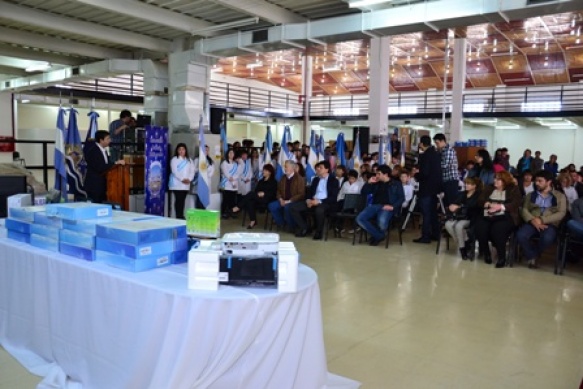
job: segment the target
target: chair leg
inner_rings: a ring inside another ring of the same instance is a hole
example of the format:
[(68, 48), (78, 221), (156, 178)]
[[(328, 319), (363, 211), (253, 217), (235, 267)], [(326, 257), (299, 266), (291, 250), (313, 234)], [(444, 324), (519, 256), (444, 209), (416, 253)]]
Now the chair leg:
[(269, 219), (269, 216), (270, 214), (268, 210), (265, 211), (265, 215), (264, 228), (262, 229), (267, 230), (268, 223)]
[(440, 254), (439, 253), (440, 248), (441, 244), (441, 236), (440, 236), (437, 242), (436, 251), (436, 255)]
[(353, 236), (352, 245), (354, 246), (356, 242), (356, 238), (357, 230), (356, 232), (357, 225), (356, 220), (353, 220)]

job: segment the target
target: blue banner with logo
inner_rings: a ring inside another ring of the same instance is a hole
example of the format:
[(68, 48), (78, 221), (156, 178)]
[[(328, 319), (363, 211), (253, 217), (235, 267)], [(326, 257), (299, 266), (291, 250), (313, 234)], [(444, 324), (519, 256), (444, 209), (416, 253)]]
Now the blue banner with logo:
[(167, 175), (168, 145), (168, 129), (164, 127), (152, 126), (146, 126), (145, 131), (145, 213), (155, 215), (164, 216), (164, 210)]

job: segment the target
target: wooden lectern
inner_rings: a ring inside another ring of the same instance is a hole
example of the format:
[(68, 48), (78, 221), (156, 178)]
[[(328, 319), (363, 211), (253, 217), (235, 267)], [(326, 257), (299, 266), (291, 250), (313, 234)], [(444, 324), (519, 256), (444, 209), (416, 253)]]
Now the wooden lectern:
[(138, 191), (143, 191), (144, 187), (144, 156), (130, 156), (124, 156), (126, 165), (114, 165), (107, 173), (107, 201), (120, 204), (125, 211), (129, 211), (129, 199), (130, 193)]

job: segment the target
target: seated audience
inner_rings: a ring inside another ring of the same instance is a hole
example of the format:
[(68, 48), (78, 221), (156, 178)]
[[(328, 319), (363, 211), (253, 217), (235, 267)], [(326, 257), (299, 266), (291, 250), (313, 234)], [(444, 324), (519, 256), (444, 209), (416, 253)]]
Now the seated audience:
[(519, 189), (521, 193), (522, 196), (526, 195), (534, 191), (533, 173), (529, 170), (526, 170), (522, 172), (521, 176), (518, 181), (519, 183)]
[(305, 194), (305, 179), (296, 173), (296, 162), (287, 159), (284, 164), (284, 169), (285, 175), (278, 181), (276, 200), (269, 203), (268, 208), (273, 217), (275, 223), (278, 227), (282, 227), (285, 223), (292, 232), (295, 225), (290, 212), (290, 206), (295, 203), (304, 200)]
[(237, 212), (241, 209), (245, 209), (249, 216), (249, 223), (246, 229), (251, 229), (257, 224), (256, 215), (256, 211), (257, 207), (265, 207), (276, 199), (277, 189), (277, 182), (275, 179), (275, 172), (273, 166), (269, 164), (264, 164), (262, 171), (262, 178), (258, 181), (254, 191), (250, 192), (243, 197), (240, 203), (240, 207), (235, 207), (232, 212)]
[(550, 161), (545, 162), (543, 166), (543, 170), (548, 171), (549, 171), (553, 174), (553, 178), (557, 176), (559, 171), (557, 160), (557, 155), (553, 154), (551, 154), (549, 160)]
[(411, 182), (411, 178), (408, 170), (402, 169), (400, 173), (399, 177), (398, 177), (403, 187), (405, 198), (402, 207), (404, 209), (408, 208), (409, 204), (412, 199), (414, 192), (414, 186)]
[(337, 199), (338, 203), (338, 209), (342, 209), (342, 203), (344, 200), (346, 194), (359, 194), (361, 191), (362, 183), (358, 181), (358, 172), (352, 168), (347, 174), (347, 180), (343, 184), (340, 189)]
[[(385, 234), (388, 229), (391, 219), (394, 215), (399, 214), (405, 197), (400, 181), (391, 179), (391, 168), (386, 165), (381, 165), (375, 176), (369, 178), (368, 182), (362, 187), (361, 194), (371, 200), (365, 209), (357, 216), (356, 221), (358, 225), (370, 234), (369, 245), (376, 246), (385, 238)], [(371, 223), (371, 219), (375, 219), (376, 224)]]
[(485, 263), (491, 264), (492, 260), (489, 246), (489, 242), (492, 242), (497, 251), (498, 259), (496, 266), (498, 269), (504, 267), (506, 263), (506, 242), (519, 222), (519, 209), (522, 197), (518, 188), (514, 183), (512, 175), (508, 171), (503, 171), (495, 174), (494, 185), (485, 187), (478, 201), (478, 206), (483, 209), (483, 214), (476, 219), (475, 231), (476, 237), (479, 243), (479, 249), (484, 258)]
[(343, 165), (337, 165), (335, 169), (336, 178), (340, 189), (342, 186), (346, 181), (348, 177), (348, 172), (347, 168)]
[(465, 178), (465, 189), (452, 204), (449, 205), (448, 209), (452, 216), (445, 224), (445, 228), (455, 241), (458, 247), (463, 260), (470, 259), (474, 259), (475, 241), (472, 233), (468, 234), (468, 230), (473, 229), (475, 221), (479, 213), (478, 199), (482, 190), (482, 184), (479, 178)]
[(324, 160), (316, 163), (316, 172), (317, 176), (313, 179), (309, 189), (308, 198), (304, 201), (299, 201), (292, 205), (290, 211), (294, 221), (300, 230), (296, 233), (296, 237), (306, 237), (309, 231), (306, 216), (307, 210), (313, 210), (316, 224), (313, 239), (318, 240), (322, 239), (323, 229), (326, 215), (336, 211), (338, 193), (339, 189), (336, 177), (330, 174), (331, 167), (329, 161)]
[(567, 171), (559, 174), (557, 178), (558, 184), (557, 189), (565, 195), (567, 200), (567, 211), (570, 211), (570, 208), (573, 202), (579, 198), (576, 190), (572, 183), (571, 175)]
[[(566, 198), (561, 192), (554, 190), (552, 186), (553, 176), (552, 172), (544, 170), (539, 172), (535, 175), (535, 182), (536, 190), (524, 198), (521, 214), (522, 218), (526, 223), (521, 226), (516, 235), (517, 241), (523, 250), (528, 262), (528, 268), (536, 268), (536, 261), (545, 249), (554, 243), (556, 239), (559, 225), (566, 214), (567, 206)], [(535, 243), (531, 243), (529, 239), (535, 235), (540, 239)]]
[(572, 204), (571, 209), (571, 219), (567, 221), (567, 228), (569, 232), (575, 239), (579, 240), (583, 240), (583, 197), (580, 197)]

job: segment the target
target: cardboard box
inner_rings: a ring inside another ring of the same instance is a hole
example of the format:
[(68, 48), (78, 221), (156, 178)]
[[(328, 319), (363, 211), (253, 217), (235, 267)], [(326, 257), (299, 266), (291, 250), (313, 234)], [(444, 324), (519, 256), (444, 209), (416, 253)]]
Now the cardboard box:
[(52, 226), (41, 225), (37, 224), (32, 224), (30, 228), (30, 233), (47, 237), (58, 241), (59, 239), (59, 233), (60, 229)]
[(172, 240), (148, 243), (140, 245), (136, 245), (98, 237), (96, 239), (96, 249), (119, 255), (135, 258), (141, 258), (156, 255), (163, 255), (173, 251), (174, 243)]
[(45, 206), (28, 206), (26, 207), (9, 207), (8, 210), (9, 217), (22, 220), (33, 222), (34, 220), (34, 214), (37, 212), (45, 212)]
[(48, 237), (41, 235), (34, 234), (30, 234), (30, 245), (40, 248), (45, 249), (50, 251), (59, 252), (59, 243), (57, 239), (52, 239)]
[(10, 230), (7, 230), (7, 238), (13, 240), (25, 243), (30, 243), (30, 234), (22, 233)]
[(7, 208), (18, 207), (31, 206), (32, 204), (32, 197), (30, 193), (23, 193), (19, 194), (16, 194), (8, 197), (7, 200)]
[(30, 231), (32, 223), (30, 222), (17, 219), (14, 219), (10, 217), (6, 219), (5, 220), (5, 228), (10, 231), (27, 234), (30, 234)]
[(64, 220), (59, 217), (53, 216), (47, 214), (46, 211), (41, 211), (43, 212), (38, 212), (34, 213), (34, 224), (38, 224), (43, 225), (50, 226), (58, 228), (63, 228), (63, 221)]
[(173, 253), (168, 253), (161, 255), (154, 255), (137, 259), (125, 256), (114, 254), (99, 250), (96, 250), (96, 261), (102, 261), (112, 266), (133, 272), (139, 272), (171, 265)]
[(97, 224), (97, 237), (108, 239), (135, 245), (142, 245), (157, 242), (165, 241), (173, 239), (174, 232), (172, 227), (165, 227), (159, 224), (152, 223), (148, 220), (143, 221), (136, 221), (120, 223)]
[(179, 250), (181, 251), (176, 251), (172, 253), (172, 255), (171, 260), (172, 264), (178, 264), (187, 263), (188, 261), (188, 250)]
[(173, 239), (178, 239), (187, 238), (187, 229), (185, 220), (174, 219), (170, 218), (159, 217), (155, 219), (147, 219), (147, 221), (164, 227), (171, 228), (173, 232)]
[(60, 243), (65, 243), (73, 246), (80, 247), (88, 249), (95, 249), (95, 235), (85, 233), (81, 232), (76, 232), (71, 230), (65, 229), (61, 229), (59, 232), (59, 239)]
[(112, 217), (112, 209), (111, 205), (82, 202), (78, 202), (76, 203), (70, 203), (48, 204), (46, 206), (47, 215), (60, 217), (64, 219), (75, 220), (79, 220), (104, 217)]
[(59, 251), (63, 254), (71, 256), (76, 258), (83, 259), (89, 261), (96, 261), (96, 251), (93, 249), (68, 244), (61, 241), (59, 244)]
[(215, 238), (220, 238), (220, 212), (214, 211), (195, 209), (188, 209), (186, 212), (186, 216), (187, 234), (200, 237)]

